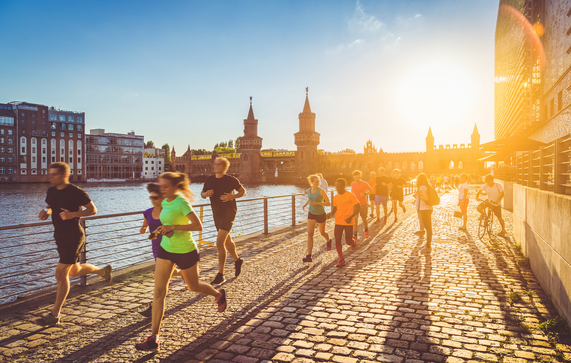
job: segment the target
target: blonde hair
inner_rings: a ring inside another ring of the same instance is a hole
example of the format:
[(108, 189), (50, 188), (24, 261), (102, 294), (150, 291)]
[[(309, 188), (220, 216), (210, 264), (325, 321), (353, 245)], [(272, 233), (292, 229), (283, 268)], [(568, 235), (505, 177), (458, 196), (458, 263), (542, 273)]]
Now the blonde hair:
[(355, 176), (361, 176), (362, 178), (362, 172), (360, 170), (356, 170), (351, 174)]
[(216, 161), (220, 161), (224, 163), (225, 165), (225, 169), (228, 170), (230, 166), (230, 162), (227, 158), (223, 157), (218, 157), (215, 159), (215, 163)]
[(189, 187), (190, 183), (190, 179), (186, 174), (177, 172), (164, 172), (158, 178), (167, 180), (174, 186), (176, 185), (179, 192), (187, 201), (192, 202), (195, 200), (193, 191)]
[(401, 170), (397, 168), (396, 168), (395, 169), (394, 168), (392, 172), (394, 173), (398, 173), (401, 174)]
[(307, 179), (310, 185), (311, 185), (313, 180), (318, 179), (319, 182), (321, 179), (318, 174), (312, 174), (307, 177)]

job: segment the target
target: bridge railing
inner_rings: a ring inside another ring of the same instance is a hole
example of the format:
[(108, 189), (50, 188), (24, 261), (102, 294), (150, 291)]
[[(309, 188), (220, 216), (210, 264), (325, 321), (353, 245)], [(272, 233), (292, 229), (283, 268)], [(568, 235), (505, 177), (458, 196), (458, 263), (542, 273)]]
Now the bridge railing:
[[(53, 273), (59, 259), (53, 235), (53, 227), (51, 221), (4, 226), (0, 226), (0, 304), (6, 303), (24, 295), (54, 286), (56, 282)], [(82, 218), (81, 222), (86, 232), (86, 246), (80, 257), (80, 263), (90, 263), (100, 266), (112, 264), (115, 271), (153, 260), (151, 244), (147, 234), (139, 234), (143, 221), (142, 211), (93, 216)], [(307, 200), (305, 194), (292, 194), (288, 195), (237, 200), (238, 211), (234, 227), (230, 233), (234, 238), (258, 232), (269, 233), (270, 229), (295, 224), (306, 219), (307, 209), (303, 211), (303, 206)], [(192, 206), (204, 225), (202, 231), (192, 233), (198, 245), (202, 247), (215, 244), (217, 234), (210, 205), (205, 203)], [(87, 280), (85, 276), (71, 278), (81, 286), (86, 286)], [(406, 185), (405, 194), (414, 193), (414, 188)], [(332, 199), (336, 191), (329, 191), (329, 195)]]

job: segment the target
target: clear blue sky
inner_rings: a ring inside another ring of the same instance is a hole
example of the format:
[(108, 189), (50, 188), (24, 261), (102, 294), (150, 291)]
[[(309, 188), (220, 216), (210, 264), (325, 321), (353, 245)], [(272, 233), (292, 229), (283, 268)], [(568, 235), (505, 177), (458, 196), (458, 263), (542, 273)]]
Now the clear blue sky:
[(312, 110), (317, 114), (317, 131), (322, 134), (320, 147), (330, 151), (352, 148), (359, 152), (368, 138), (386, 151), (416, 151), (424, 149), (424, 138), (431, 124), (437, 143), (469, 143), (473, 126), (476, 121), (484, 142), (493, 138), (493, 75), (494, 35), (498, 0), (346, 1), (14, 1), (0, 0), (0, 31), (3, 53), (1, 62), (0, 102), (26, 101), (86, 112), (87, 128), (103, 128), (112, 132), (135, 131), (158, 144), (168, 143), (180, 150), (187, 147), (211, 149), (215, 143), (242, 135), (242, 121), (247, 116), (249, 96), (254, 96), (254, 110), (264, 147), (294, 149), (293, 135), (298, 129), (298, 115), (304, 104), (305, 86), (309, 87)]

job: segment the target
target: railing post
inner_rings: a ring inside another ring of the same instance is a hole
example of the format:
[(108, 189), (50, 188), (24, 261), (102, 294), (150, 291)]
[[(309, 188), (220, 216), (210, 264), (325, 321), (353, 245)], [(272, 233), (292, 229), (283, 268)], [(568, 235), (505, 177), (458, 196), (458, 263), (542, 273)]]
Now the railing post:
[(560, 179), (559, 175), (561, 171), (560, 163), (562, 162), (560, 153), (561, 151), (561, 146), (560, 139), (556, 139), (554, 142), (553, 150), (554, 156), (553, 161), (554, 165), (553, 167), (554, 183), (554, 187), (553, 192), (556, 193), (561, 193), (559, 183), (560, 185)]
[(295, 226), (296, 224), (296, 206), (295, 195), (292, 195), (292, 226)]
[(269, 221), (268, 214), (268, 199), (266, 198), (264, 198), (264, 234), (268, 234), (269, 232), (268, 219)]
[[(87, 263), (86, 251), (87, 241), (87, 228), (85, 220), (81, 219), (80, 220), (80, 224), (84, 230), (85, 236), (85, 243), (82, 251), (80, 254), (80, 263), (83, 264)], [(79, 286), (83, 287), (87, 286), (87, 275), (81, 275), (80, 277), (80, 281)]]
[(332, 190), (330, 193), (331, 197), (330, 198), (330, 211), (334, 210), (333, 209), (333, 201), (334, 193)]

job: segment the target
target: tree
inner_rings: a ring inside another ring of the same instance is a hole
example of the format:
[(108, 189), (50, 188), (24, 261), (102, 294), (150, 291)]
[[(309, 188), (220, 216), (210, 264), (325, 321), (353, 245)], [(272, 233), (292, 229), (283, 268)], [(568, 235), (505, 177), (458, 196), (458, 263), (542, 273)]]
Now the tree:
[(240, 141), (240, 137), (236, 138), (236, 139), (234, 143), (234, 147), (238, 153), (241, 152)]
[(214, 147), (214, 149), (218, 148), (220, 146), (217, 142)]
[(227, 146), (227, 147), (232, 148), (234, 147), (233, 142), (234, 144), (233, 140), (229, 140)]
[(215, 149), (218, 154), (231, 154), (236, 152), (236, 149), (232, 148), (224, 147), (219, 147)]
[(170, 147), (167, 142), (166, 144), (165, 144), (161, 147), (164, 151), (165, 149), (165, 162), (167, 163), (171, 163), (171, 158)]
[(153, 141), (151, 140), (147, 141), (147, 142), (145, 146), (147, 148), (155, 148), (155, 145)]

